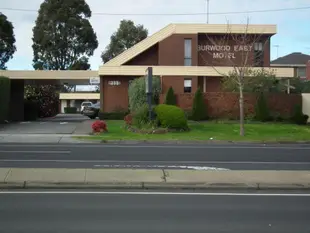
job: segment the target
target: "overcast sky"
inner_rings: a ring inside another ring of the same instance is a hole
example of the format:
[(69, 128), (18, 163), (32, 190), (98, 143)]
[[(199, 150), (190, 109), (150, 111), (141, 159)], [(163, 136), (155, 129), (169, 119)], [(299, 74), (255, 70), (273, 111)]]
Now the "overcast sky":
[[(259, 24), (277, 24), (278, 28), (278, 34), (272, 38), (272, 59), (277, 58), (277, 49), (273, 45), (279, 45), (278, 55), (282, 56), (292, 52), (297, 52), (310, 53), (310, 9), (291, 11), (283, 11), (264, 13), (222, 14), (215, 15), (211, 13), (262, 10), (297, 7), (310, 7), (310, 0), (210, 0), (209, 8), (210, 14), (209, 23), (225, 23), (228, 19), (230, 23), (245, 23), (248, 15), (250, 18), (250, 23)], [(170, 23), (206, 23), (206, 15), (186, 16), (114, 16), (96, 15), (96, 13), (166, 13), (201, 13), (206, 12), (206, 0), (86, 0), (90, 7), (93, 13), (91, 20), (92, 25), (98, 37), (99, 46), (90, 60), (92, 69), (96, 71), (101, 63), (100, 55), (102, 51), (109, 42), (110, 35), (118, 28), (120, 20), (125, 19), (130, 19), (138, 24), (142, 24), (149, 30), (149, 34), (156, 32)], [(14, 57), (7, 65), (10, 70), (32, 70), (32, 29), (37, 16), (37, 11), (43, 0), (0, 0), (0, 11), (5, 14), (15, 27), (15, 31), (17, 51), (14, 55)], [(3, 8), (25, 9), (34, 11), (16, 11), (4, 9)]]

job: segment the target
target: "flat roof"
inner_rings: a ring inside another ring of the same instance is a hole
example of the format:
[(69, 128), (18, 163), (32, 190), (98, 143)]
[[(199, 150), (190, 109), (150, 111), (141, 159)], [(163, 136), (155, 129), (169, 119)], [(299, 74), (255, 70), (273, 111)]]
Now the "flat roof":
[(45, 70), (0, 70), (0, 76), (3, 76), (8, 77), (11, 79), (26, 79), (37, 80), (52, 79), (61, 80), (59, 79), (72, 80), (88, 80), (93, 77), (98, 77), (98, 70)]

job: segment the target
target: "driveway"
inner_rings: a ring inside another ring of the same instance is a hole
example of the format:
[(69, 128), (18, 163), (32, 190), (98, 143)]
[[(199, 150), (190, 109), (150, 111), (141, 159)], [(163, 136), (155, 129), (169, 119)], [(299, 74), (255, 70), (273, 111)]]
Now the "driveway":
[(0, 134), (87, 134), (91, 132), (91, 125), (93, 121), (89, 119), (89, 118), (79, 114), (60, 114), (55, 117), (46, 119), (41, 119), (37, 121), (29, 122), (20, 122), (3, 125), (0, 129)]

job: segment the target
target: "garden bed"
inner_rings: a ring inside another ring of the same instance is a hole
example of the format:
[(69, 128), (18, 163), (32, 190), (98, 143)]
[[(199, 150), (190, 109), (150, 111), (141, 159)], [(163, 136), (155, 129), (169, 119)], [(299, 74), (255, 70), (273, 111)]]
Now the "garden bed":
[(270, 123), (258, 123), (252, 122), (245, 125), (245, 136), (239, 136), (239, 125), (238, 123), (226, 121), (220, 122), (208, 121), (210, 122), (189, 122), (189, 127), (191, 130), (187, 132), (170, 132), (159, 134), (149, 134), (135, 133), (128, 130), (125, 127), (124, 121), (110, 121), (106, 121), (109, 133), (103, 133), (98, 135), (82, 137), (77, 137), (81, 139), (100, 140), (153, 140), (174, 141), (178, 140), (183, 141), (235, 141), (262, 142), (287, 142), (310, 141), (310, 126), (301, 126), (292, 124)]
[(140, 129), (132, 126), (125, 126), (125, 127), (129, 132), (139, 134), (165, 134), (170, 133), (183, 132), (187, 132), (184, 130), (171, 129), (165, 128), (144, 128)]

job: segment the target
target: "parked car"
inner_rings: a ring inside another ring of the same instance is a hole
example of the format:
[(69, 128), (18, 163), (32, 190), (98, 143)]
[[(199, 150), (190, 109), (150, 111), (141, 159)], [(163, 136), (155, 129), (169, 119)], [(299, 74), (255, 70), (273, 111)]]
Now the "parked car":
[(93, 104), (90, 106), (85, 106), (83, 113), (83, 115), (87, 116), (91, 119), (96, 119), (94, 118), (98, 117), (100, 109), (100, 104), (99, 102), (95, 104)]
[(82, 115), (86, 106), (92, 106), (93, 104), (93, 103), (89, 101), (84, 101), (86, 102), (82, 102), (81, 107), (81, 113)]

